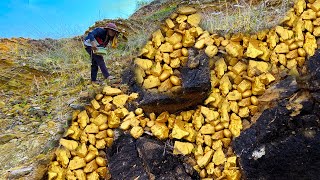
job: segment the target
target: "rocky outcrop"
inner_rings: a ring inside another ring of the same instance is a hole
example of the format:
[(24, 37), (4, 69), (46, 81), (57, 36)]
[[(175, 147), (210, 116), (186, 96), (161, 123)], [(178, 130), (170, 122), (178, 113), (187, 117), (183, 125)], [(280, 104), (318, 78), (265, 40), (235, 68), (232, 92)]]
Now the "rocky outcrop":
[(109, 164), (109, 170), (113, 179), (116, 180), (129, 179), (133, 179), (138, 178), (142, 180), (149, 179), (179, 179), (184, 180), (199, 179), (199, 178), (195, 170), (189, 165), (180, 160), (177, 156), (172, 155), (172, 151), (164, 142), (154, 139), (150, 137), (142, 137), (136, 140), (131, 135), (127, 134), (122, 134), (114, 143), (112, 147), (107, 150), (108, 154)]
[(201, 103), (206, 99), (211, 88), (210, 79), (209, 57), (203, 52), (196, 51), (192, 56), (189, 56), (189, 61), (193, 61), (198, 62), (195, 68), (190, 68), (186, 66), (179, 68), (182, 84), (182, 89), (179, 91), (171, 93), (157, 93), (150, 91), (145, 90), (135, 82), (133, 72), (126, 72), (123, 77), (125, 82), (130, 86), (132, 92), (139, 92), (138, 106), (142, 108), (146, 112), (153, 112), (159, 114), (166, 111), (173, 113), (195, 106)]
[(320, 61), (319, 63), (320, 54), (319, 49), (314, 56), (310, 58), (308, 62), (309, 70), (309, 77), (298, 80), (298, 87), (294, 78), (288, 78), (284, 81), (279, 83), (274, 89), (282, 89), (281, 94), (276, 106), (270, 109), (265, 110), (255, 124), (251, 127), (243, 132), (233, 143), (233, 147), (237, 155), (240, 156), (240, 164), (243, 170), (244, 176), (248, 179), (318, 179), (320, 168), (320, 112), (319, 96), (320, 90)]

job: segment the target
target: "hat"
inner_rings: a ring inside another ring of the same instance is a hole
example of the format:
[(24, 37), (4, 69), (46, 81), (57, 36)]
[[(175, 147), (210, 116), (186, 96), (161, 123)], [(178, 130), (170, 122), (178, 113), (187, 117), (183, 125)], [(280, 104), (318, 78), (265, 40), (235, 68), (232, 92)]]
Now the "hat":
[(105, 27), (105, 29), (110, 29), (115, 31), (120, 32), (117, 27), (114, 23), (108, 23)]

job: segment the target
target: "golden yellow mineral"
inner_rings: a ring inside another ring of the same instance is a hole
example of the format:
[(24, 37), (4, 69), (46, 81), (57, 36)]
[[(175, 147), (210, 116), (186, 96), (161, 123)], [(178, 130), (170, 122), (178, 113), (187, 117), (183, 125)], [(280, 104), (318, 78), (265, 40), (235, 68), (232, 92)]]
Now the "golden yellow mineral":
[(159, 48), (162, 43), (165, 40), (163, 35), (161, 31), (162, 30), (158, 30), (152, 34), (153, 38), (152, 41), (153, 41), (156, 48)]
[(284, 43), (281, 43), (279, 44), (275, 47), (274, 52), (279, 53), (277, 54), (284, 53), (288, 53), (289, 51), (289, 46), (288, 45)]
[(219, 117), (219, 113), (218, 112), (208, 108), (209, 107), (201, 106), (201, 112), (205, 117), (206, 119), (205, 120), (206, 122), (210, 122), (217, 119)]
[(319, 12), (320, 8), (320, 1), (318, 0), (317, 0), (311, 5), (311, 9), (316, 12)]
[(248, 76), (251, 77), (264, 73), (268, 72), (268, 71), (270, 68), (268, 63), (266, 62), (250, 60), (249, 63), (247, 71), (248, 72)]
[(96, 148), (99, 149), (104, 149), (106, 145), (106, 143), (104, 139), (100, 139), (102, 140), (97, 140), (96, 143)]
[(263, 74), (259, 76), (260, 80), (263, 84), (268, 85), (272, 82), (275, 81), (275, 77), (270, 73), (267, 73)]
[(227, 94), (227, 99), (230, 101), (234, 101), (241, 100), (242, 99), (242, 95), (239, 91), (235, 90), (231, 91), (233, 92), (229, 92), (228, 96)]
[(191, 143), (176, 141), (175, 140), (173, 154), (178, 155), (176, 154), (181, 154), (186, 155), (191, 154), (193, 149), (194, 149), (194, 145)]
[(226, 47), (226, 49), (227, 53), (233, 57), (235, 57), (239, 58), (243, 56), (243, 54), (244, 48), (239, 44), (231, 41)]
[(242, 128), (242, 123), (241, 118), (234, 113), (232, 113), (230, 119), (231, 119), (229, 127), (229, 129), (234, 137), (238, 137), (240, 135), (240, 131), (241, 131), (243, 127)]
[(154, 58), (156, 54), (156, 50), (153, 45), (153, 42), (152, 41), (148, 41), (145, 46), (142, 50), (141, 54), (140, 55), (140, 56), (144, 55), (143, 56), (149, 59), (154, 59)]
[(246, 91), (247, 90), (251, 89), (252, 86), (250, 81), (249, 81), (245, 79), (246, 80), (244, 80), (237, 86), (237, 90), (242, 93)]
[(211, 45), (210, 45), (206, 47), (205, 52), (207, 56), (211, 58), (215, 56), (216, 54), (217, 56), (218, 50), (217, 46)]
[(85, 158), (84, 158), (86, 162), (89, 162), (94, 159), (97, 155), (98, 154), (94, 151), (89, 151), (89, 152)]
[(86, 144), (84, 143), (83, 143), (79, 145), (76, 150), (76, 153), (79, 157), (84, 158), (86, 157), (84, 156), (86, 156), (88, 151), (87, 148)]
[[(242, 118), (249, 117), (250, 112), (248, 107), (241, 107), (239, 110), (239, 111), (238, 115)], [(251, 102), (250, 98), (247, 98), (249, 103), (250, 102)]]
[(93, 160), (88, 163), (87, 164), (85, 168), (84, 167), (84, 172), (87, 173), (89, 173), (95, 171), (98, 167), (98, 166), (95, 159)]
[(281, 26), (277, 26), (275, 29), (276, 31), (279, 35), (281, 39), (285, 41), (286, 40), (291, 39), (293, 36), (293, 31), (285, 29), (285, 28)]
[(99, 180), (99, 175), (95, 170), (94, 172), (87, 174), (87, 180)]
[(85, 159), (77, 156), (75, 157), (71, 160), (69, 164), (68, 169), (73, 170), (81, 168), (86, 166), (86, 161), (84, 160)]
[(202, 134), (207, 135), (214, 134), (215, 132), (215, 127), (210, 124), (205, 124), (207, 125), (202, 126), (199, 132)]
[(75, 175), (78, 180), (86, 180), (86, 175), (82, 169), (79, 169), (74, 171)]
[(182, 40), (182, 35), (179, 33), (174, 33), (171, 37), (167, 38), (167, 43), (168, 41), (171, 45), (175, 45), (181, 42)]
[(228, 76), (226, 75), (225, 75), (221, 78), (220, 83), (219, 89), (220, 89), (223, 96), (227, 96), (227, 95), (232, 88), (232, 85), (230, 81)]
[(197, 13), (195, 14), (189, 15), (187, 21), (189, 24), (195, 27), (199, 26), (199, 24), (201, 21), (201, 14)]
[(113, 110), (110, 114), (110, 116), (108, 116), (108, 127), (111, 128), (115, 128), (119, 127), (120, 123), (120, 118), (116, 116), (116, 115)]
[(187, 123), (186, 125), (185, 123), (185, 129), (188, 133), (189, 131), (189, 135), (183, 138), (186, 140), (190, 142), (195, 142), (197, 134), (197, 131), (194, 129), (192, 124), (191, 123)]
[(197, 164), (201, 167), (199, 168), (203, 168), (208, 165), (208, 164), (212, 159), (212, 157), (214, 152), (215, 151), (211, 150), (207, 152), (207, 154), (206, 152), (204, 156), (200, 157), (197, 161)]
[(301, 15), (305, 9), (306, 8), (306, 4), (305, 0), (299, 0), (295, 3), (294, 8), (297, 15)]
[(175, 25), (171, 19), (166, 19), (165, 21), (167, 26), (171, 29), (172, 29), (176, 26)]
[(249, 43), (246, 53), (245, 51), (245, 56), (249, 57), (250, 58), (255, 58), (261, 55), (263, 55), (264, 52), (260, 49), (259, 44), (262, 42), (252, 39), (249, 42)]
[(311, 33), (307, 32), (305, 38), (305, 44), (303, 46), (304, 49), (309, 56), (313, 56), (315, 52), (315, 50), (317, 47), (316, 39)]
[(94, 99), (91, 101), (91, 103), (94, 109), (96, 109), (96, 110), (100, 108), (100, 106), (98, 102)]
[(95, 125), (100, 126), (103, 124), (107, 123), (107, 119), (108, 117), (107, 116), (103, 114), (99, 114), (97, 117), (92, 119), (92, 121)]
[(100, 167), (106, 166), (106, 160), (105, 159), (101, 157), (98, 157), (94, 160), (96, 160), (97, 165), (102, 166)]
[[(135, 60), (135, 64), (142, 68), (143, 70), (147, 70), (151, 68), (153, 64), (151, 60), (146, 59), (136, 58)], [(121, 93), (116, 93), (118, 94), (122, 93), (120, 92)]]
[(231, 169), (233, 170), (225, 170), (224, 169), (223, 174), (225, 174), (227, 179), (230, 180), (239, 180), (241, 179), (241, 175), (240, 171), (236, 169)]
[(158, 138), (158, 139), (163, 140), (167, 139), (169, 135), (169, 128), (164, 124), (166, 123), (160, 123), (156, 122), (155, 125), (152, 126), (151, 129), (152, 134)]
[(270, 49), (274, 49), (277, 45), (279, 41), (279, 38), (276, 32), (274, 31), (276, 30), (271, 30), (267, 36), (267, 42), (269, 46)]
[(180, 7), (177, 11), (178, 14), (187, 15), (193, 14), (197, 12), (197, 10), (195, 8), (187, 6), (183, 6), (185, 7)]
[(189, 132), (184, 128), (185, 124), (183, 121), (176, 119), (173, 127), (172, 132), (171, 134), (172, 138), (179, 139), (181, 139), (189, 135)]
[(255, 77), (254, 80), (254, 82), (252, 84), (252, 94), (255, 95), (262, 95), (265, 91), (265, 85), (261, 82), (259, 77)]
[(313, 20), (317, 18), (316, 13), (316, 12), (311, 9), (307, 9), (309, 10), (304, 11), (301, 16), (302, 19), (305, 20)]
[(130, 131), (130, 133), (132, 136), (133, 137), (136, 139), (137, 139), (142, 136), (144, 132), (143, 128), (139, 126), (137, 126), (133, 127)]
[(79, 126), (82, 128), (80, 129), (84, 129), (86, 126), (88, 122), (89, 124), (89, 117), (86, 111), (86, 110), (83, 111), (78, 114), (78, 120)]
[(122, 93), (123, 92), (119, 89), (110, 87), (111, 86), (106, 86), (105, 88), (104, 86), (103, 92), (105, 95), (110, 96), (118, 95)]
[(239, 61), (232, 67), (231, 71), (237, 74), (239, 74), (243, 71), (247, 70), (247, 65), (241, 61)]
[(182, 41), (183, 47), (187, 47), (185, 48), (192, 47), (194, 45), (195, 41), (195, 37), (192, 36), (190, 30), (186, 30), (186, 31), (183, 37)]
[(78, 146), (78, 142), (73, 140), (60, 139), (60, 144), (63, 146), (67, 149), (71, 151), (75, 150)]
[(213, 156), (212, 161), (215, 165), (219, 165), (223, 164), (226, 160), (225, 155), (222, 149), (223, 148), (220, 148), (216, 150)]
[(159, 49), (161, 52), (165, 53), (169, 53), (173, 52), (173, 47), (170, 43), (166, 42), (167, 43), (162, 44)]
[(221, 58), (215, 62), (215, 70), (216, 74), (219, 79), (222, 78), (222, 77), (225, 73), (227, 70), (227, 65), (224, 59), (222, 58)]
[(117, 106), (119, 108), (123, 107), (126, 103), (129, 97), (129, 96), (124, 94), (122, 95), (118, 95), (113, 98), (113, 104)]
[(87, 133), (98, 133), (99, 131), (99, 127), (93, 123), (92, 123), (88, 125), (87, 125), (84, 131)]
[(57, 161), (61, 164), (63, 168), (67, 168), (69, 162), (69, 158), (71, 158), (70, 151), (64, 148), (58, 148), (55, 152), (55, 153), (57, 157)]
[(144, 80), (143, 86), (145, 89), (149, 89), (160, 86), (161, 84), (161, 83), (158, 77), (156, 77), (152, 75), (151, 75), (149, 76), (148, 77), (148, 78)]
[(192, 119), (193, 119), (192, 122), (193, 123), (196, 130), (199, 131), (202, 126), (204, 123), (204, 118), (200, 111), (197, 111), (193, 114)]

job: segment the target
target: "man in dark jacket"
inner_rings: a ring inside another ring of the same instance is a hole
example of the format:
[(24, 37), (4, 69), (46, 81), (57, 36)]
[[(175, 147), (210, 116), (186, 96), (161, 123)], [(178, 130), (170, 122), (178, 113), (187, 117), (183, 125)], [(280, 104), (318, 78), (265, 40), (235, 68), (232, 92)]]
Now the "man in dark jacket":
[(105, 79), (112, 79), (105, 64), (103, 57), (94, 53), (97, 49), (97, 47), (106, 47), (111, 40), (111, 44), (115, 39), (119, 32), (116, 25), (113, 23), (109, 23), (105, 26), (107, 27), (100, 28), (96, 28), (92, 31), (88, 33), (84, 40), (85, 49), (89, 54), (91, 58), (92, 63), (91, 68), (91, 79), (92, 83), (97, 83), (97, 79), (98, 67), (100, 67), (102, 73)]

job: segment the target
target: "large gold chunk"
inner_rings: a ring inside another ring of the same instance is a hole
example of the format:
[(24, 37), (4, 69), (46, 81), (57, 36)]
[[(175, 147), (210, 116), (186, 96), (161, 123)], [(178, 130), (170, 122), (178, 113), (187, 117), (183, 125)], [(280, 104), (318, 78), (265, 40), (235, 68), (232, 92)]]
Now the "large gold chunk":
[(228, 76), (226, 75), (225, 75), (221, 78), (220, 83), (219, 89), (220, 89), (223, 96), (227, 96), (227, 95), (232, 88), (232, 85), (230, 81)]
[(213, 156), (212, 161), (215, 165), (219, 165), (223, 164), (226, 160), (225, 155), (222, 149), (223, 148), (220, 148), (216, 150)]
[(204, 118), (200, 111), (196, 111), (192, 117), (193, 121), (192, 119), (192, 123), (193, 123), (196, 130), (199, 131), (202, 126), (204, 122)]
[(315, 54), (315, 50), (317, 47), (316, 39), (311, 33), (307, 32), (305, 38), (305, 44), (303, 46), (304, 50), (306, 51), (309, 56), (313, 56)]
[(260, 42), (256, 40), (252, 39), (249, 42), (249, 43), (246, 53), (245, 51), (245, 56), (252, 58), (255, 58), (261, 55), (263, 55), (264, 52), (261, 50), (259, 46)]
[(86, 162), (85, 162), (84, 158), (82, 158), (77, 156), (75, 157), (71, 160), (69, 164), (68, 169), (73, 170), (81, 168), (86, 166)]
[(215, 127), (210, 124), (205, 124), (207, 125), (202, 126), (199, 132), (202, 134), (207, 135), (214, 134), (215, 132)]
[(86, 126), (88, 122), (89, 124), (89, 117), (86, 111), (86, 110), (83, 111), (78, 114), (78, 122), (81, 129), (84, 129)]
[(161, 84), (158, 89), (161, 93), (162, 92), (169, 91), (173, 86), (173, 85), (170, 80), (171, 79), (168, 79), (163, 82)]
[(182, 40), (182, 35), (179, 33), (175, 33), (171, 36), (169, 37), (171, 38), (167, 38), (167, 43), (168, 41), (171, 45), (175, 45), (181, 42)]
[(288, 45), (284, 43), (281, 43), (279, 44), (275, 47), (274, 52), (279, 53), (277, 54), (284, 53), (288, 53), (289, 51), (289, 46)]
[(116, 115), (114, 111), (111, 111), (110, 115), (108, 117), (108, 127), (111, 128), (116, 128), (120, 126), (120, 118), (117, 116)]
[(251, 89), (252, 85), (253, 84), (249, 81), (245, 79), (246, 80), (241, 81), (241, 83), (237, 86), (237, 90), (242, 93), (246, 91), (247, 90)]
[(195, 27), (199, 26), (199, 24), (201, 21), (201, 14), (197, 13), (195, 14), (189, 15), (187, 21), (189, 24)]
[(320, 0), (316, 0), (311, 6), (311, 9), (316, 12), (319, 12), (320, 10)]
[(212, 159), (212, 158), (214, 151), (212, 150), (208, 150), (210, 151), (206, 152), (204, 156), (199, 157), (198, 161), (197, 159), (197, 164), (202, 168), (203, 168), (208, 165), (208, 164)]
[(255, 95), (262, 95), (265, 91), (265, 85), (261, 82), (259, 77), (255, 77), (254, 80), (254, 82), (252, 84), (252, 94)]
[(60, 139), (60, 144), (63, 146), (67, 149), (71, 151), (75, 150), (78, 146), (78, 142), (73, 140)]
[(205, 117), (206, 119), (205, 120), (206, 122), (210, 122), (215, 120), (219, 117), (219, 113), (218, 112), (208, 108), (209, 107), (201, 106), (201, 112)]
[(189, 132), (184, 128), (185, 124), (183, 121), (176, 119), (172, 130), (172, 135), (171, 133), (172, 138), (179, 139), (181, 139), (189, 135)]
[(263, 73), (267, 73), (270, 68), (268, 63), (266, 62), (250, 60), (249, 63), (247, 71), (248, 72), (248, 76), (251, 77), (262, 74)]
[(119, 108), (123, 107), (126, 103), (129, 97), (130, 96), (126, 95), (122, 94), (124, 95), (118, 95), (113, 98), (113, 104), (117, 106)]
[(274, 31), (276, 30), (271, 30), (267, 36), (267, 42), (269, 46), (270, 49), (274, 49), (277, 45), (279, 41), (279, 38), (276, 32)]
[(210, 45), (206, 47), (205, 52), (207, 56), (211, 58), (215, 56), (218, 52), (218, 48), (217, 47), (213, 45)]
[(277, 26), (276, 29), (276, 31), (284, 41), (292, 38), (293, 36), (293, 31), (289, 30), (286, 29), (281, 26)]
[(225, 174), (227, 179), (230, 180), (240, 180), (241, 178), (241, 172), (239, 170), (235, 169), (230, 169), (232, 170), (225, 170), (224, 169), (223, 174)]
[(136, 139), (137, 139), (142, 136), (144, 132), (143, 128), (139, 126), (137, 126), (133, 127), (130, 131), (130, 133), (132, 136), (133, 137)]
[(169, 53), (173, 52), (173, 47), (170, 43), (166, 42), (167, 43), (162, 44), (159, 49), (161, 52), (165, 53)]
[(317, 18), (316, 13), (316, 12), (311, 9), (307, 9), (309, 10), (304, 11), (301, 16), (302, 19), (307, 20), (313, 20)]
[(306, 4), (305, 0), (299, 0), (295, 3), (294, 8), (297, 15), (301, 15), (304, 11), (306, 7)]
[(181, 154), (186, 155), (191, 154), (193, 149), (194, 149), (194, 145), (191, 143), (176, 141), (175, 142), (174, 147), (173, 154), (178, 155), (176, 154)]
[(227, 95), (227, 99), (230, 101), (235, 101), (243, 99), (242, 98), (242, 94), (236, 90), (233, 91), (228, 93), (230, 94)]
[(216, 74), (219, 79), (222, 78), (222, 77), (225, 73), (227, 70), (227, 65), (224, 59), (222, 58), (221, 58), (215, 62), (215, 70)]
[(244, 50), (243, 46), (242, 46), (239, 44), (231, 41), (226, 47), (226, 49), (227, 53), (233, 57), (235, 57), (239, 58), (243, 56), (243, 52)]
[(158, 139), (163, 140), (167, 139), (169, 135), (169, 128), (164, 124), (166, 123), (160, 123), (156, 122), (155, 125), (152, 126), (151, 129), (152, 134), (158, 138)]
[(92, 119), (92, 121), (95, 125), (100, 126), (103, 124), (107, 123), (107, 116), (103, 114), (99, 114), (97, 117)]
[(90, 123), (92, 124), (87, 125), (85, 129), (83, 130), (87, 133), (98, 133), (99, 131), (99, 127), (93, 123)]
[(185, 7), (180, 7), (177, 11), (178, 14), (187, 15), (193, 14), (197, 12), (197, 10), (195, 8), (187, 6), (183, 6)]
[(240, 135), (240, 131), (241, 131), (243, 127), (242, 126), (241, 118), (234, 113), (232, 113), (230, 119), (231, 119), (229, 127), (229, 129), (234, 137), (238, 137)]
[(152, 40), (154, 43), (156, 48), (159, 48), (162, 43), (165, 40), (163, 35), (160, 29), (158, 30), (152, 34), (153, 38)]
[(70, 151), (64, 148), (61, 148), (57, 149), (55, 153), (57, 157), (57, 161), (61, 164), (63, 168), (67, 168), (69, 162), (69, 158), (71, 158), (71, 156)]
[(145, 89), (149, 89), (160, 86), (161, 84), (161, 83), (158, 77), (156, 77), (152, 75), (151, 75), (149, 76), (148, 77), (148, 78), (144, 80), (143, 86)]
[(171, 29), (173, 29), (175, 26), (174, 22), (170, 19), (166, 19), (165, 21), (167, 26)]

